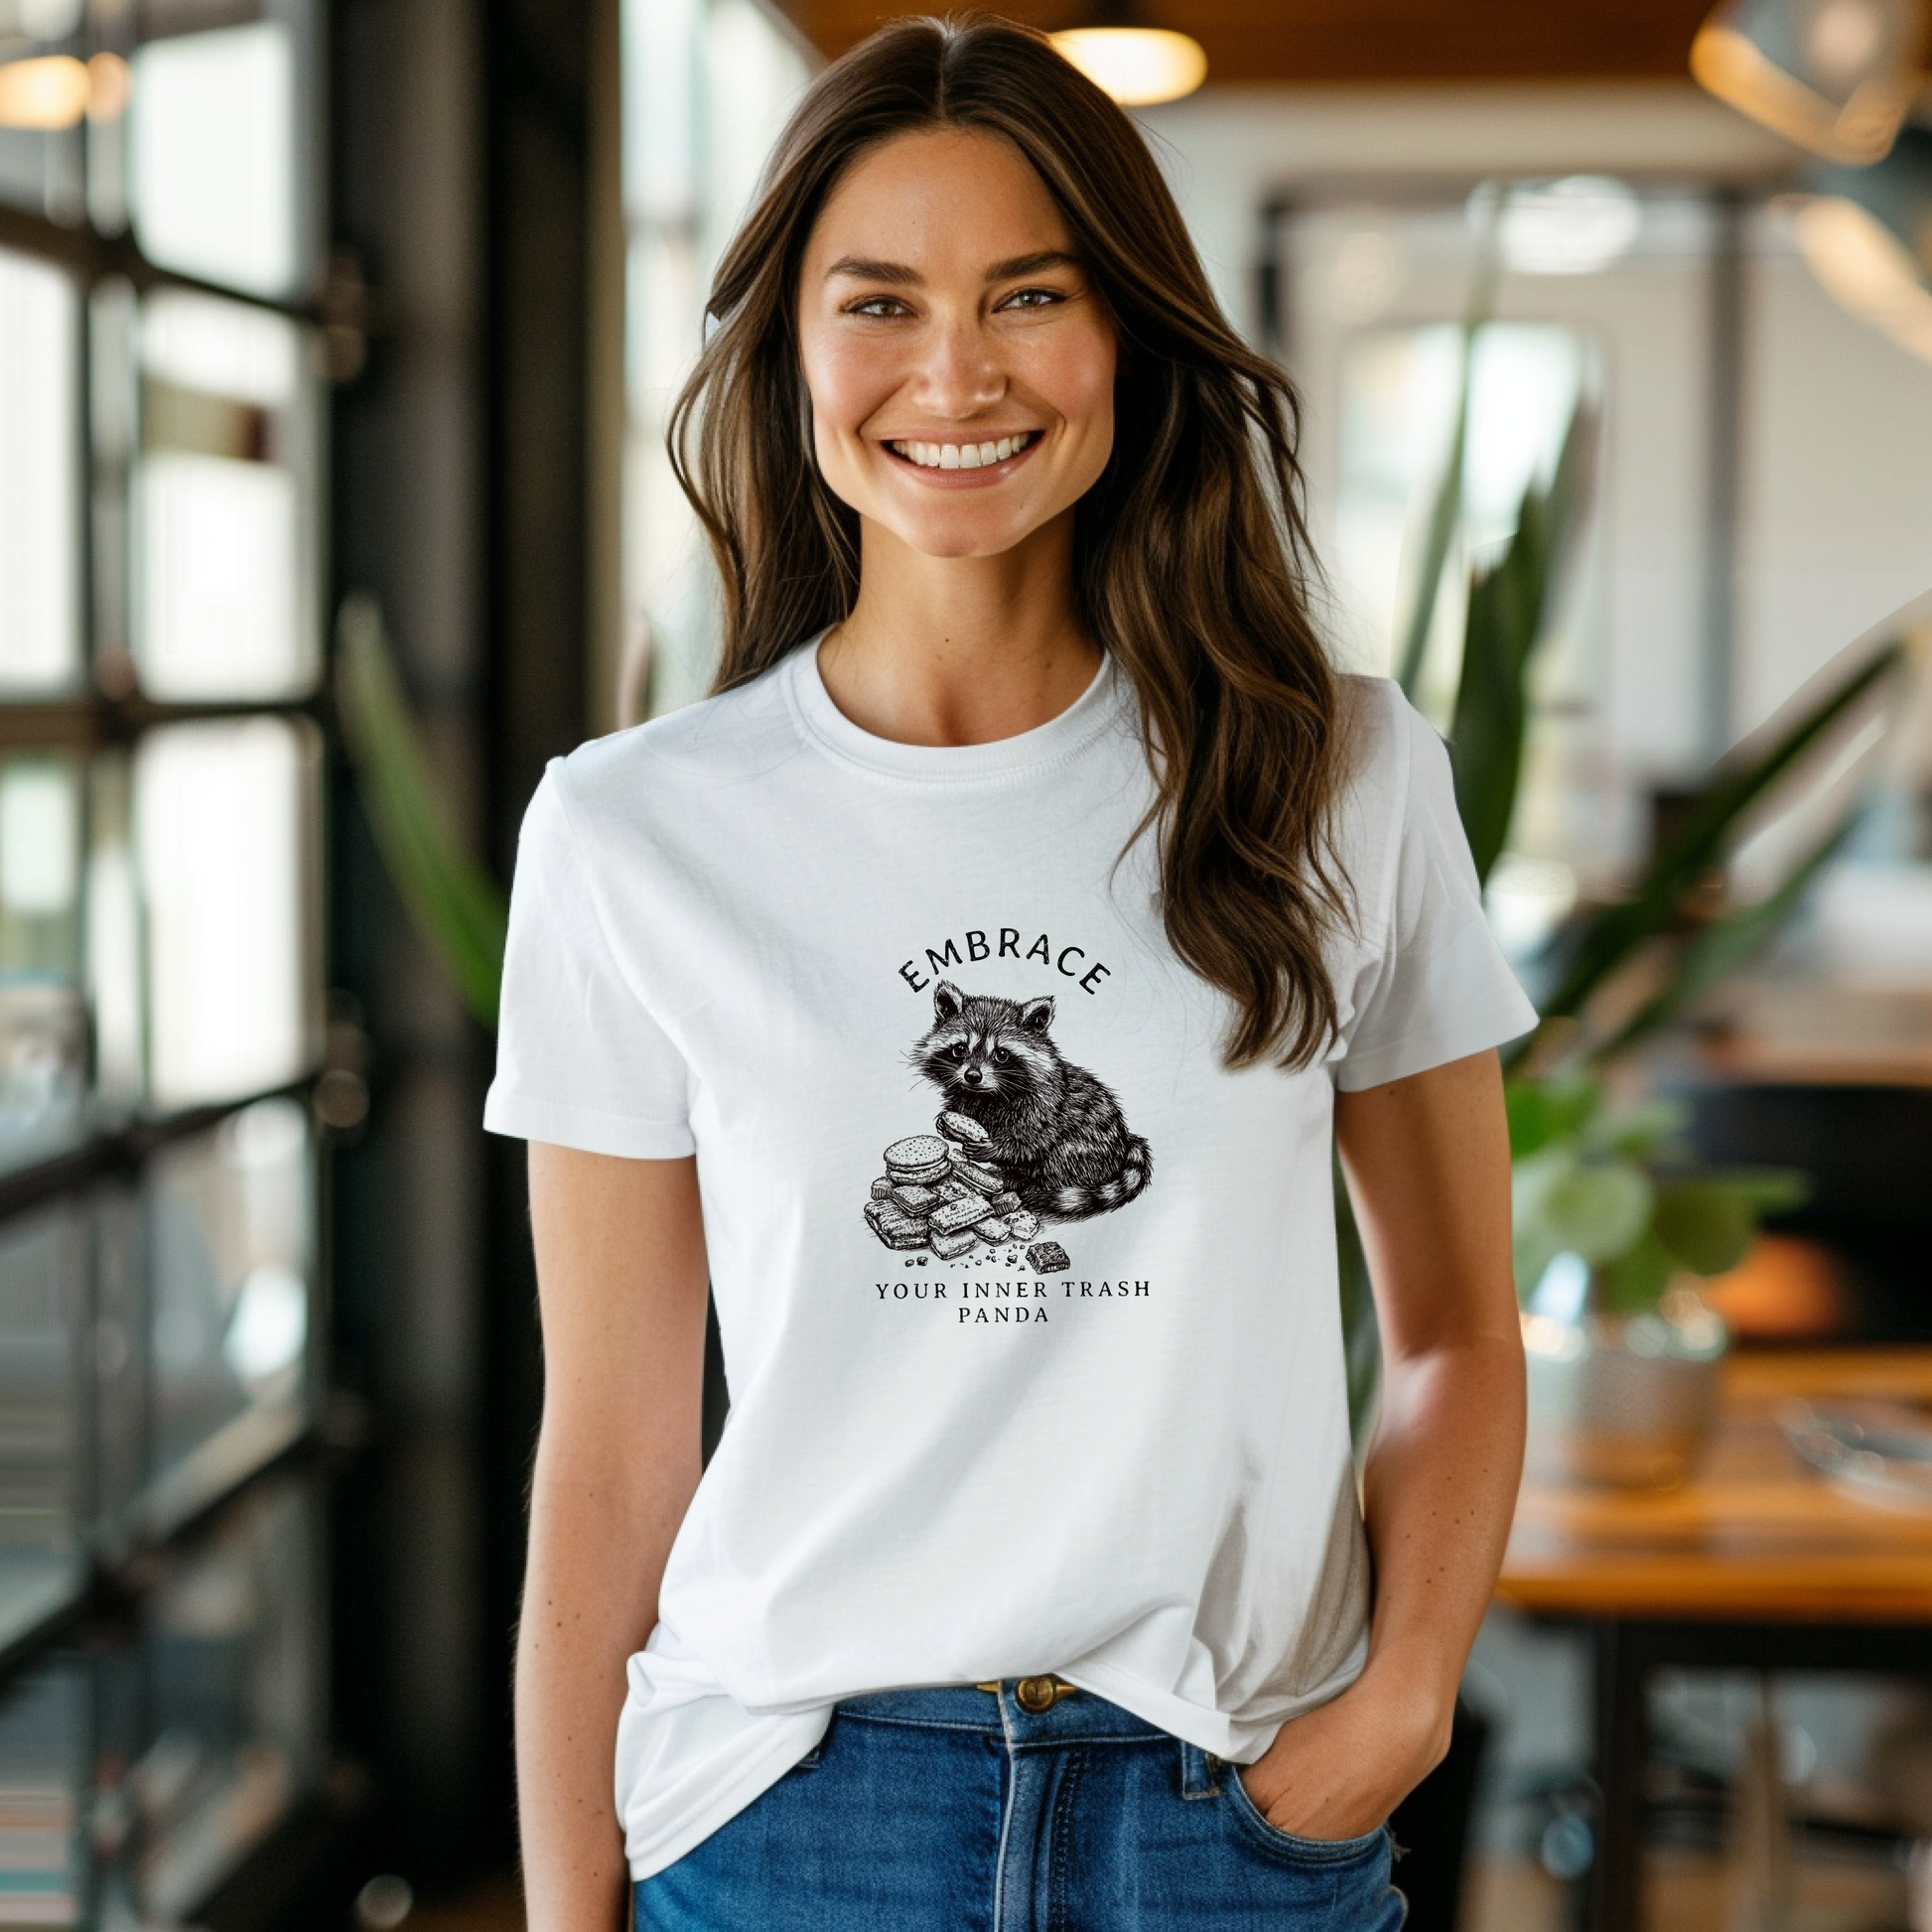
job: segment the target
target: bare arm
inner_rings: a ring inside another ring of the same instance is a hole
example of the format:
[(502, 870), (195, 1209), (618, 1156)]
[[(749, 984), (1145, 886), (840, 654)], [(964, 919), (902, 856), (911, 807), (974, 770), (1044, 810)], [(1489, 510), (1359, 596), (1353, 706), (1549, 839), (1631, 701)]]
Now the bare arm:
[(1382, 1408), (1364, 1471), (1364, 1504), (1376, 1578), (1367, 1666), (1355, 1685), (1328, 1704), (1286, 1725), (1243, 1782), (1274, 1823), (1298, 1835), (1334, 1840), (1370, 1831), (1443, 1756), (1461, 1673), (1500, 1567), (1520, 1477), (1524, 1424), (1524, 1370), (1510, 1263), (1509, 1161), (1497, 1055), (1487, 1050), (1378, 1088), (1336, 1095), (1337, 1141), (1373, 1280), (1383, 1352)]
[(694, 1160), (624, 1160), (532, 1143), (529, 1170), (545, 1367), (543, 1410), (532, 1486), (529, 1550), (516, 1651), (515, 1731), (523, 1874), (530, 1932), (617, 1932), (626, 1918), (627, 1874), (614, 1795), (615, 1746), (628, 1655), (642, 1646), (656, 1619), (658, 1590), (669, 1549), (701, 1474), (701, 1391), (707, 1273)]

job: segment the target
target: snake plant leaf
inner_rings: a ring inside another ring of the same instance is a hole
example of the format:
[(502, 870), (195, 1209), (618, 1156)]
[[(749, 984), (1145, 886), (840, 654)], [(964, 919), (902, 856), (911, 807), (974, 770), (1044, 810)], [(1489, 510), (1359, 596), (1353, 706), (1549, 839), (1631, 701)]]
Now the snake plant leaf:
[(379, 609), (371, 598), (354, 594), (345, 601), (338, 620), (338, 698), (345, 742), (358, 770), (360, 790), (380, 854), (415, 923), (479, 1021), (492, 1028), (496, 1022), (507, 918), (504, 895), (477, 857), (465, 848), (450, 822), (440, 786), (390, 652)]
[(1494, 568), (1474, 574), (1470, 587), (1462, 661), (1449, 738), (1456, 801), (1479, 882), (1486, 880), (1507, 839), (1519, 789), (1529, 713), (1530, 668), (1535, 652), (1548, 635), (1554, 594), (1574, 549), (1594, 458), (1596, 411), (1581, 401), (1574, 411), (1549, 484), (1532, 483), (1523, 496), (1515, 531)]
[(1740, 1263), (1756, 1232), (1758, 1216), (1751, 1202), (1736, 1190), (1715, 1181), (1698, 1178), (1669, 1181), (1658, 1188), (1650, 1233), (1680, 1266), (1705, 1277), (1724, 1273)]
[(1611, 1037), (1593, 1050), (1591, 1059), (1601, 1062), (1614, 1056), (1677, 1017), (1746, 965), (1774, 938), (1824, 868), (1841, 852), (1860, 821), (1857, 808), (1845, 814), (1808, 852), (1777, 889), (1762, 899), (1712, 921), (1698, 932), (1683, 949), (1667, 981)]
[(1637, 947), (1675, 922), (1685, 895), (1722, 857), (1744, 816), (1869, 695), (1896, 677), (1908, 662), (1905, 640), (1896, 638), (1854, 664), (1767, 744), (1749, 740), (1721, 762), (1693, 802), (1678, 831), (1651, 864), (1632, 898), (1597, 912), (1582, 925), (1568, 948), (1569, 960), (1559, 984), (1540, 1004), (1544, 1020), (1577, 1015), (1599, 986), (1627, 961)]
[(1501, 268), (1500, 225), (1504, 197), (1492, 188), (1488, 198), (1488, 212), (1479, 234), (1459, 342), (1455, 407), (1449, 446), (1432, 503), (1421, 568), (1397, 662), (1400, 687), (1413, 701), (1416, 696), (1439, 597), (1441, 583), (1461, 511), (1474, 353), (1479, 332), (1492, 315)]

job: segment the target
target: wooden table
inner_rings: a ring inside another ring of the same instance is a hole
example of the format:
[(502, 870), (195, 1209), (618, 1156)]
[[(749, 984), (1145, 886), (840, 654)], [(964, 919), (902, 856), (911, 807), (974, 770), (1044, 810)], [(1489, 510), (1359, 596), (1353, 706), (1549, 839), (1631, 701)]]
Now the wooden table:
[(1498, 1589), (1500, 1599), (1533, 1616), (1582, 1623), (1592, 1636), (1595, 1654), (1595, 1769), (1602, 1801), (1588, 1918), (1592, 1932), (1636, 1932), (1640, 1924), (1646, 1683), (1652, 1670), (1669, 1665), (1767, 1669), (1838, 1668), (1932, 1674), (1932, 1515), (1855, 1500), (1799, 1463), (1777, 1432), (1777, 1410), (1791, 1398), (1870, 1397), (1932, 1406), (1932, 1347), (1738, 1353), (1725, 1361), (1721, 1431), (1697, 1479), (1674, 1492), (1652, 1493), (1525, 1484)]

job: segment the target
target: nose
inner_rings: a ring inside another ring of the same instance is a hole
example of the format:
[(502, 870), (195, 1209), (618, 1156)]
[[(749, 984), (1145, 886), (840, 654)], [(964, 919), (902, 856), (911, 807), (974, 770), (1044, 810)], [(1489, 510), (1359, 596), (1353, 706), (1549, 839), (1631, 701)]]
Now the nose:
[(988, 338), (975, 319), (962, 319), (933, 330), (918, 386), (918, 404), (939, 417), (967, 418), (1000, 401), (1008, 384)]
[(976, 1064), (969, 1064), (963, 1069), (961, 1077), (963, 1084), (971, 1087), (975, 1087), (981, 1084), (984, 1076), (981, 1067)]

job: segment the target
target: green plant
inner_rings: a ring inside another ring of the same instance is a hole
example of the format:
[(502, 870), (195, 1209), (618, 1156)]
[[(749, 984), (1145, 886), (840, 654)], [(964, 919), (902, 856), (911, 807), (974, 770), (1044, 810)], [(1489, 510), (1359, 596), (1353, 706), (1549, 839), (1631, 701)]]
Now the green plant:
[(480, 1024), (495, 1026), (508, 915), (503, 891), (457, 834), (444, 805), (441, 785), (394, 664), (379, 609), (372, 598), (358, 594), (345, 598), (339, 615), (337, 636), (337, 698), (345, 740), (357, 768), (361, 797), (386, 868), (423, 935)]
[(1557, 1256), (1573, 1252), (1593, 1269), (1597, 1303), (1604, 1312), (1635, 1313), (1654, 1307), (1680, 1271), (1710, 1277), (1736, 1267), (1758, 1232), (1760, 1214), (1799, 1204), (1808, 1190), (1802, 1175), (1779, 1170), (1715, 1170), (1699, 1167), (1679, 1139), (1685, 1110), (1667, 1100), (1618, 1111), (1608, 1106), (1601, 1083), (1582, 1074), (1513, 1083), (1507, 1097), (1513, 1165), (1513, 1263), (1519, 1294), (1527, 1299)]
[[(1663, 1105), (1618, 1115), (1608, 1110), (1600, 1077), (1605, 1068), (1702, 1000), (1769, 943), (1855, 827), (1855, 799), (1765, 897), (1701, 917), (1695, 901), (1774, 789), (1801, 784), (1853, 722), (1892, 700), (1909, 664), (1904, 639), (1848, 655), (1804, 704), (1725, 756), (1696, 789), (1674, 833), (1652, 857), (1626, 897), (1581, 909), (1552, 940), (1538, 1029), (1506, 1051), (1519, 1286), (1527, 1293), (1557, 1252), (1574, 1251), (1591, 1264), (1604, 1302), (1626, 1311), (1654, 1305), (1677, 1268), (1708, 1275), (1735, 1265), (1756, 1232), (1759, 1214), (1794, 1202), (1803, 1183), (1795, 1174), (1699, 1172), (1677, 1137), (1681, 1117)], [(1525, 490), (1514, 532), (1496, 560), (1473, 569), (1448, 736), (1457, 806), (1482, 883), (1507, 845), (1531, 724), (1534, 669), (1586, 519), (1596, 445), (1594, 410), (1579, 402), (1551, 477)], [(1478, 245), (1449, 449), (1433, 498), (1413, 609), (1399, 635), (1398, 678), (1416, 697), (1442, 580), (1460, 515), (1473, 351), (1495, 288), (1493, 225)], [(1337, 1187), (1343, 1313), (1351, 1402), (1359, 1438), (1373, 1396), (1378, 1356), (1365, 1261), (1343, 1189)], [(1625, 1018), (1599, 1020), (1600, 997), (1641, 961), (1651, 970), (1651, 990)]]

